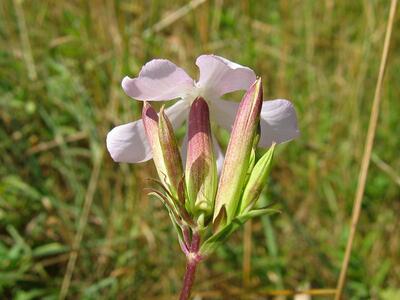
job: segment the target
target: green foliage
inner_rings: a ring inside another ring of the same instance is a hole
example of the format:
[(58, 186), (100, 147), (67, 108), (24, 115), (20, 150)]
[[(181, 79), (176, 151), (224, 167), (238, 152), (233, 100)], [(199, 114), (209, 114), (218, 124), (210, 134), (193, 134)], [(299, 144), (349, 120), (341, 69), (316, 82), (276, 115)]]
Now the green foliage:
[[(253, 220), (252, 272), (251, 277), (254, 288), (296, 288), (306, 285), (314, 288), (335, 287), (349, 228), (349, 220), (377, 75), (389, 5), (384, 1), (208, 1), (160, 31), (146, 35), (144, 31), (188, 2), (184, 1), (22, 1), (3, 0), (0, 7), (0, 299), (57, 299), (94, 166), (101, 157), (102, 162), (91, 209), (69, 291), (69, 299), (151, 299), (176, 295), (184, 268), (175, 232), (160, 202), (147, 198), (143, 189), (151, 184), (145, 179), (156, 177), (151, 163), (134, 166), (114, 163), (107, 155), (96, 155), (97, 151), (105, 151), (105, 136), (113, 126), (135, 120), (140, 116), (141, 104), (126, 97), (119, 84), (124, 75), (135, 76), (146, 61), (156, 57), (169, 58), (196, 77), (195, 58), (202, 53), (214, 53), (252, 67), (263, 78), (265, 99), (286, 98), (293, 101), (298, 112), (301, 135), (297, 141), (276, 148), (268, 191), (261, 193), (262, 207), (277, 202), (282, 213)], [(396, 179), (373, 159), (370, 168), (362, 214), (351, 262), (346, 293), (350, 299), (396, 299), (398, 294), (400, 267), (398, 230), (400, 189)], [(373, 152), (399, 176), (400, 164), (399, 113), (400, 109), (398, 81), (400, 77), (400, 30), (394, 30), (375, 145)], [(241, 287), (242, 237), (238, 229), (199, 270), (197, 290), (236, 290)], [(226, 146), (229, 135), (221, 130), (217, 136)], [(24, 21), (16, 14), (15, 3), (21, 3)], [(36, 69), (37, 78), (28, 77), (30, 68)], [(21, 22), (26, 22), (26, 33), (20, 26)], [(24, 33), (30, 44), (24, 43)], [(232, 95), (233, 100), (242, 95)]]
[(247, 212), (244, 212), (235, 217), (232, 221), (212, 235), (212, 236), (205, 241), (200, 250), (200, 254), (201, 253), (206, 256), (210, 255), (213, 252), (225, 242), (226, 242), (230, 235), (238, 229), (247, 221), (254, 218), (261, 216), (276, 213), (280, 211), (270, 208), (263, 208), (261, 209), (257, 209), (251, 210)]

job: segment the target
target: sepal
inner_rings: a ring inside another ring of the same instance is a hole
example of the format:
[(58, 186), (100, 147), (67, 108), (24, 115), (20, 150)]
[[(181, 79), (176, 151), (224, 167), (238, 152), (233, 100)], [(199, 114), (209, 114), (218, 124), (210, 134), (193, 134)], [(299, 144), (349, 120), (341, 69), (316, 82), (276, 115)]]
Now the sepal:
[(271, 168), (273, 155), (274, 154), (275, 144), (273, 144), (270, 148), (257, 162), (253, 168), (245, 188), (242, 196), (240, 208), (240, 213), (248, 211), (252, 208), (259, 197), (261, 192), (266, 184)]

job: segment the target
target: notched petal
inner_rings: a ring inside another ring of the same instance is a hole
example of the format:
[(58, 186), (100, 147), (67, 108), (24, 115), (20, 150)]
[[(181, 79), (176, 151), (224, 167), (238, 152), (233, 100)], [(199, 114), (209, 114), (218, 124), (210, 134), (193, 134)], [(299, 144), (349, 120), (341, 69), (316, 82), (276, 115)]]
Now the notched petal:
[(137, 78), (133, 78), (125, 77), (122, 82), (122, 87), (127, 95), (135, 99), (140, 100), (164, 101), (174, 99), (180, 97), (189, 89), (193, 87), (193, 81), (184, 70), (178, 67), (170, 61), (163, 59), (154, 59), (143, 66)]
[(196, 63), (200, 70), (200, 78), (198, 82), (198, 85), (204, 88), (214, 91), (216, 97), (218, 97), (224, 94), (240, 90), (247, 90), (254, 82), (256, 78), (254, 71), (249, 68), (230, 61), (222, 57), (214, 55), (202, 55), (197, 58)]

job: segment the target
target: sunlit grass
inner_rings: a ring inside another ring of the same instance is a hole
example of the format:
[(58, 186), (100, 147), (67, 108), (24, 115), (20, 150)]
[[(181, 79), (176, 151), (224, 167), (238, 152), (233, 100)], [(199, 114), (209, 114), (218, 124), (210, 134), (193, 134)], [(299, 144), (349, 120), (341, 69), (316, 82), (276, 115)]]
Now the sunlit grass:
[[(383, 1), (257, 1), (206, 1), (157, 33), (152, 26), (187, 3), (183, 1), (107, 1), (103, 3), (72, 1), (26, 1), (21, 4), (23, 15), (17, 13), (15, 1), (5, 0), (0, 5), (0, 271), (0, 296), (19, 299), (57, 298), (94, 167), (102, 159), (91, 208), (69, 290), (69, 299), (148, 299), (175, 295), (179, 289), (184, 266), (168, 217), (160, 204), (146, 197), (143, 188), (149, 184), (145, 179), (156, 176), (151, 162), (137, 166), (115, 164), (105, 151), (105, 136), (110, 127), (139, 118), (140, 105), (126, 96), (120, 87), (122, 76), (137, 74), (144, 62), (156, 57), (168, 58), (198, 76), (193, 61), (200, 53), (209, 52), (218, 54), (252, 67), (263, 78), (266, 98), (289, 98), (297, 107), (302, 135), (297, 141), (278, 147), (270, 185), (262, 201), (280, 203), (282, 214), (253, 222), (253, 240), (251, 286), (271, 289), (330, 288), (335, 286), (347, 237), (349, 220), (379, 63), (388, 8)], [(349, 272), (347, 294), (356, 299), (394, 299), (400, 283), (399, 238), (398, 240), (400, 186), (377, 164), (371, 163), (363, 211)], [(385, 83), (374, 154), (399, 174), (400, 93), (397, 87), (400, 67), (399, 32), (395, 30)], [(221, 291), (227, 295), (242, 286), (242, 235), (238, 234), (200, 269), (196, 291)], [(226, 134), (220, 133), (220, 139), (226, 143)]]

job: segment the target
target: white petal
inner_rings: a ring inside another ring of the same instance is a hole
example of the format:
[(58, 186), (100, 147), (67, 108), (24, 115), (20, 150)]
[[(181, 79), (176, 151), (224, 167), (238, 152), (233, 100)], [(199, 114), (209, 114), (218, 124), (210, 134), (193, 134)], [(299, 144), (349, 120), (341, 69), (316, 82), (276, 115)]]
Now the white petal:
[(155, 59), (145, 64), (142, 68), (137, 78), (133, 78), (125, 77), (122, 82), (122, 87), (127, 95), (135, 99), (155, 101), (176, 99), (180, 97), (193, 87), (193, 81), (184, 70), (178, 67), (170, 61), (162, 59)]
[[(295, 109), (290, 101), (281, 99), (269, 101), (263, 101), (260, 121), (261, 131), (261, 135), (259, 145), (260, 147), (267, 148), (271, 146), (272, 142), (281, 143), (294, 139), (300, 134), (300, 132), (297, 126), (297, 119)], [(235, 102), (217, 99), (210, 103), (211, 107), (211, 113), (213, 121), (229, 131), (231, 131), (239, 104)]]
[(197, 58), (196, 63), (200, 70), (200, 77), (197, 84), (199, 87), (207, 90), (206, 94), (215, 94), (217, 97), (227, 93), (239, 90), (247, 90), (256, 79), (254, 71), (249, 68), (230, 61), (224, 58), (214, 55), (202, 55)]
[(110, 154), (114, 161), (119, 162), (135, 163), (142, 162), (146, 161), (152, 158), (151, 149), (146, 137), (142, 120), (140, 120), (126, 124), (118, 126), (114, 128), (108, 133), (106, 141), (107, 147)]
[(187, 119), (188, 115), (188, 111), (190, 107), (190, 103), (186, 101), (180, 100), (173, 105), (164, 110), (165, 111), (174, 129), (178, 129), (185, 120)]
[(210, 102), (210, 108), (211, 114), (213, 121), (224, 128), (230, 132), (232, 128), (236, 115), (239, 105), (239, 103), (231, 101), (229, 101), (221, 99), (215, 99), (214, 101)]
[(290, 101), (282, 99), (276, 99), (278, 100), (264, 101), (263, 104), (261, 114), (261, 135), (259, 145), (261, 147), (269, 147), (274, 142), (281, 143), (289, 141), (299, 136), (300, 132), (297, 125), (297, 119), (294, 107)]
[[(142, 120), (140, 120), (115, 127), (108, 133), (106, 141), (107, 148), (114, 161), (118, 162), (137, 163), (146, 161), (152, 158), (151, 148), (146, 137)], [(175, 129), (178, 128), (186, 118), (188, 106), (185, 101), (178, 101), (173, 105), (165, 110), (165, 111)]]
[(216, 159), (217, 168), (218, 176), (221, 174), (222, 167), (224, 159), (224, 155), (216, 138), (212, 134), (212, 138), (213, 144), (214, 152)]

